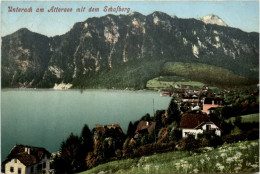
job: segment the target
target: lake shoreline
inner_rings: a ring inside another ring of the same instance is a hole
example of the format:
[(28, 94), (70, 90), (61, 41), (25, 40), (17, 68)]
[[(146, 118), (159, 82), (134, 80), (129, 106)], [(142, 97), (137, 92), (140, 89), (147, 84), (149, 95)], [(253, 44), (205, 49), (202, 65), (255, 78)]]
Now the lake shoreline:
[(76, 88), (62, 89), (46, 88), (1, 88), (1, 91), (15, 90), (24, 91), (22, 90), (35, 91), (78, 91), (82, 92), (91, 91), (113, 91), (117, 92), (115, 91), (137, 92), (159, 92), (162, 90), (154, 89), (155, 90), (149, 89), (142, 89), (138, 90), (134, 89), (120, 89), (114, 88), (116, 89), (97, 88), (92, 88), (84, 89)]

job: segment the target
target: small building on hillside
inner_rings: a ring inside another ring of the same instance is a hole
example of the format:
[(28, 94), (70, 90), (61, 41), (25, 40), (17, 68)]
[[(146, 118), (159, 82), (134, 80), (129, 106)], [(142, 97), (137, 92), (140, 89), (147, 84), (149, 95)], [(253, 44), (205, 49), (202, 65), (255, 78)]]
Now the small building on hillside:
[(12, 149), (10, 153), (5, 161), (3, 161), (2, 165), (3, 169), (2, 172), (6, 174), (31, 174), (44, 173), (48, 174), (51, 173), (50, 166), (50, 161), (51, 153), (46, 150), (46, 149), (39, 147), (34, 147), (21, 145), (17, 145), (12, 148)]
[(107, 142), (109, 145), (113, 150), (114, 151), (118, 149), (121, 149), (125, 140), (125, 135), (123, 131), (118, 123), (114, 123), (116, 124), (104, 125), (97, 125), (93, 128), (92, 133), (93, 131), (93, 146), (94, 152), (97, 152), (102, 144), (102, 143)]
[(221, 98), (212, 98), (206, 97), (205, 99), (204, 97), (203, 104), (203, 108), (202, 112), (205, 113), (209, 114), (210, 113), (209, 109), (212, 108), (216, 108), (225, 106), (224, 105), (224, 100)]
[(179, 127), (182, 131), (182, 136), (183, 138), (188, 136), (189, 135), (193, 135), (196, 139), (198, 135), (199, 134), (204, 134), (221, 136), (221, 131), (219, 127), (214, 123), (211, 121), (209, 116), (205, 114), (201, 114), (189, 113), (188, 114), (184, 114), (181, 116), (180, 125)]
[(157, 122), (151, 121), (146, 121), (142, 120), (138, 123), (137, 128), (138, 129), (136, 129), (134, 138), (137, 138), (145, 134), (149, 134), (155, 129), (156, 123)]
[(95, 125), (95, 127), (93, 129), (94, 137), (93, 135), (94, 141), (94, 145), (95, 143), (99, 138), (99, 137), (103, 135), (110, 130), (112, 130), (120, 134), (124, 134), (119, 124), (117, 123), (113, 124), (107, 125), (98, 125), (100, 124)]
[(181, 102), (186, 102), (195, 103), (199, 103), (199, 98), (195, 95), (191, 96), (189, 96), (183, 97), (181, 98)]

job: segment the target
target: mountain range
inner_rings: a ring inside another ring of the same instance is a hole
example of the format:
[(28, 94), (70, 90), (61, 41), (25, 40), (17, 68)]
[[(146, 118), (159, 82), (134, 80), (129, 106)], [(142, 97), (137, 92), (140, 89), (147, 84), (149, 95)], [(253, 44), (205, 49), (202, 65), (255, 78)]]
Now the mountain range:
[(240, 76), (258, 79), (259, 69), (259, 33), (255, 32), (245, 32), (237, 28), (230, 27), (221, 19), (215, 15), (208, 15), (204, 17), (196, 19), (183, 19), (160, 12), (156, 11), (146, 16), (136, 12), (126, 15), (108, 15), (100, 17), (89, 18), (85, 21), (74, 24), (71, 30), (62, 35), (52, 37), (48, 37), (38, 33), (32, 32), (25, 28), (19, 30), (12, 34), (2, 37), (1, 57), (2, 61), (1, 74), (2, 72), (2, 87), (22, 87), (53, 88), (55, 84), (66, 83), (70, 83), (76, 88), (127, 88), (144, 89), (147, 81), (160, 75), (162, 66), (168, 62), (201, 63), (215, 66), (227, 69)]

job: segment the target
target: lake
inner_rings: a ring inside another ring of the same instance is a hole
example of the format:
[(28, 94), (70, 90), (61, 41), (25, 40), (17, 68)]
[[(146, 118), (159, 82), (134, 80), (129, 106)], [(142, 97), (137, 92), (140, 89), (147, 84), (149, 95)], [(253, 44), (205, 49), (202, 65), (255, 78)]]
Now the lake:
[(55, 152), (59, 150), (61, 142), (67, 138), (72, 131), (75, 134), (79, 135), (84, 124), (87, 124), (91, 130), (97, 124), (108, 124), (119, 123), (124, 132), (126, 132), (129, 122), (138, 120), (147, 113), (153, 114), (153, 105), (155, 111), (159, 109), (165, 109), (168, 107), (171, 97), (161, 97), (158, 92), (146, 91), (131, 91), (109, 90), (86, 90), (82, 93), (78, 90), (28, 89), (3, 89), (1, 95), (1, 159), (4, 160), (12, 148), (17, 144), (21, 144), (42, 147), (46, 148), (49, 152)]

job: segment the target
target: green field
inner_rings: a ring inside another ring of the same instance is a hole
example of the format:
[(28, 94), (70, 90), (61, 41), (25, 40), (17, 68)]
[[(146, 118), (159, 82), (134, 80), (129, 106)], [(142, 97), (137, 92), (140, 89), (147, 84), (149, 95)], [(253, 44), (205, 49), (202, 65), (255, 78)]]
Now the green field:
[(247, 85), (257, 83), (254, 81), (238, 75), (229, 70), (222, 68), (205, 64), (197, 63), (190, 63), (172, 62), (168, 62), (163, 65), (160, 75), (165, 76), (179, 76), (190, 80), (191, 81), (197, 81), (208, 84), (212, 86), (225, 87), (233, 87)]
[(187, 79), (176, 76), (160, 76), (148, 81), (146, 85), (147, 88), (150, 89), (170, 88), (176, 87), (174, 86), (176, 85), (183, 85), (187, 86), (200, 87), (204, 86), (204, 84), (200, 82), (194, 81), (190, 81)]
[(234, 173), (259, 172), (259, 140), (252, 141), (246, 141), (238, 143), (231, 144), (227, 144), (215, 149), (209, 147), (203, 148), (201, 153), (190, 152), (184, 151), (179, 151), (157, 154), (150, 156), (133, 159), (129, 159), (117, 161), (110, 162), (105, 164), (102, 164), (90, 170), (81, 173), (81, 174), (100, 173), (129, 173), (133, 174), (138, 173), (217, 173)]
[[(242, 123), (246, 123), (259, 122), (259, 113), (255, 113), (257, 114), (252, 114), (240, 116), (241, 117), (241, 121)], [(227, 120), (230, 121), (233, 123), (235, 121), (235, 117), (232, 117)]]

